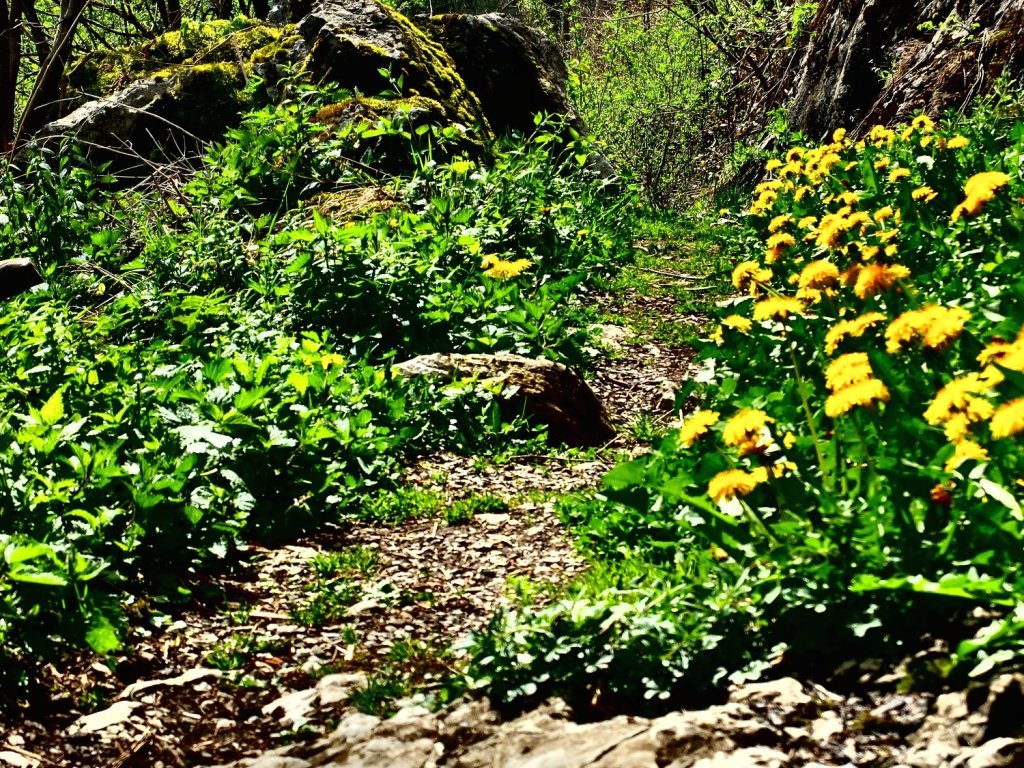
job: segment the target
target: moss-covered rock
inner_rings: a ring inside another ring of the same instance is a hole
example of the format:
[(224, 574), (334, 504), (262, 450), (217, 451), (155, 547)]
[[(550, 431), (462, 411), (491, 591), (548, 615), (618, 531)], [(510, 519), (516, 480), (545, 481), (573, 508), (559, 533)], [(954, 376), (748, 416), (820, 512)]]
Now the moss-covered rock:
[(378, 187), (361, 187), (318, 195), (307, 202), (307, 206), (314, 208), (324, 217), (338, 222), (353, 221), (402, 206), (401, 200), (388, 190)]
[[(185, 22), (179, 31), (167, 33), (144, 45), (87, 55), (70, 72), (71, 93), (80, 95), (74, 111), (44, 129), (43, 135), (77, 135), (105, 160), (116, 160), (124, 149), (154, 158), (175, 151), (189, 141), (216, 139), (237, 122), (241, 111), (255, 102), (282, 99), (290, 79), (283, 79), (284, 73), (295, 72), (312, 84), (333, 83), (361, 97), (323, 110), (317, 118), (334, 129), (333, 136), (353, 136), (351, 158), (378, 164), (373, 167), (392, 173), (410, 166), (410, 132), (426, 125), (437, 125), (455, 136), (446, 146), (453, 151), (477, 151), (490, 132), (478, 100), (468, 89), (445, 50), (402, 15), (374, 0), (324, 0), (296, 26), (279, 26), (240, 17), (229, 21)], [(112, 147), (114, 154), (98, 152), (97, 146)], [(247, 87), (256, 79), (263, 87), (258, 90)], [(468, 139), (471, 126), (479, 139)]]
[(451, 14), (424, 18), (421, 22), (430, 35), (442, 45), (455, 63), (458, 72), (480, 102), (485, 115), (495, 132), (521, 131), (528, 132), (534, 129), (533, 115), (540, 113), (562, 116), (576, 129), (583, 133), (582, 121), (567, 95), (568, 72), (558, 46), (542, 33), (509, 16), (495, 13), (482, 15)]
[(302, 61), (302, 72), (312, 82), (333, 82), (367, 95), (400, 89), (400, 96), (427, 98), (441, 105), (446, 122), (456, 122), (467, 126), (478, 125), (486, 132), (487, 122), (479, 103), (456, 70), (454, 62), (445, 50), (402, 15), (375, 0), (331, 0), (321, 4), (299, 24), (296, 30), (301, 40), (296, 49), (296, 57)]
[(138, 164), (133, 155), (156, 160), (166, 159), (168, 148), (182, 149), (190, 142), (201, 142), (219, 138), (226, 128), (236, 123), (248, 102), (245, 92), (247, 77), (242, 65), (218, 62), (206, 64), (180, 64), (168, 66), (104, 98), (87, 102), (63, 118), (45, 126), (39, 138), (74, 136), (81, 141), (92, 157), (101, 162), (113, 162), (118, 170)]
[(176, 66), (227, 63), (247, 68), (260, 57), (268, 57), (275, 47), (280, 47), (288, 29), (242, 17), (233, 19), (202, 22), (184, 21), (180, 30), (166, 33), (143, 45), (89, 53), (77, 62), (69, 72), (68, 78), (71, 91), (81, 97), (108, 95), (136, 81)]
[(418, 128), (449, 126), (444, 142), (431, 137), (431, 155), (435, 160), (459, 154), (478, 155), (483, 152), (483, 146), (474, 133), (459, 126), (450, 126), (450, 117), (444, 106), (435, 100), (422, 96), (414, 96), (392, 99), (359, 96), (346, 99), (322, 108), (314, 116), (314, 120), (326, 128), (320, 140), (341, 139), (341, 143), (348, 146), (342, 153), (347, 160), (354, 160), (364, 166), (388, 173), (402, 172), (412, 165), (412, 151), (427, 148)]

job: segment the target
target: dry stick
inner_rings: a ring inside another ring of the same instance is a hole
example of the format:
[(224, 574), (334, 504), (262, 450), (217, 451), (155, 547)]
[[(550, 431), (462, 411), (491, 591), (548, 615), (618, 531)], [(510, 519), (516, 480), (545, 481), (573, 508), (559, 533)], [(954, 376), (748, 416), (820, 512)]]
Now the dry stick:
[(148, 727), (141, 737), (127, 749), (122, 752), (118, 757), (107, 763), (106, 768), (121, 768), (133, 755), (137, 754), (154, 735), (154, 730)]
[(633, 268), (642, 271), (682, 280), (695, 280), (706, 279), (711, 275), (693, 275), (651, 268), (637, 266)]
[(50, 765), (58, 765), (44, 756), (43, 756), (6, 743), (3, 746), (4, 749), (14, 752), (28, 758), (37, 760)]

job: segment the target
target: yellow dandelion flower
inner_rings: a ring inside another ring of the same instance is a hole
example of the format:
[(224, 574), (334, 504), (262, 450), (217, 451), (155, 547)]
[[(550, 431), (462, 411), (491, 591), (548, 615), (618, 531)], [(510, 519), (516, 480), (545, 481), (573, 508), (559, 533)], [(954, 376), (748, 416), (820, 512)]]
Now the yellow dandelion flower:
[(826, 415), (832, 418), (842, 415), (857, 407), (865, 407), (878, 402), (889, 402), (890, 394), (884, 383), (875, 378), (871, 378), (843, 388), (828, 397), (825, 406)]
[(796, 226), (800, 229), (807, 229), (813, 227), (817, 221), (816, 217), (812, 215), (808, 215), (800, 219)]
[(722, 435), (723, 442), (726, 446), (737, 448), (741, 455), (762, 452), (771, 445), (772, 441), (768, 424), (775, 422), (763, 410), (747, 408), (738, 412), (726, 422)]
[(752, 294), (755, 295), (759, 285), (768, 283), (773, 275), (771, 270), (763, 267), (755, 261), (742, 261), (734, 269), (732, 275), (732, 284), (738, 290), (750, 289)]
[(926, 148), (931, 145), (935, 141), (934, 137), (929, 135), (922, 137), (920, 141), (920, 145), (922, 148)]
[(899, 229), (886, 229), (888, 230), (878, 231), (874, 235), (876, 239), (883, 243), (887, 243), (899, 237)]
[(859, 201), (860, 197), (859, 192), (848, 190), (839, 194), (836, 199), (843, 203), (846, 206), (853, 206)]
[(968, 440), (963, 440), (955, 444), (954, 454), (947, 461), (945, 466), (946, 472), (953, 472), (966, 461), (987, 462), (989, 458), (988, 451), (975, 442)]
[(867, 212), (861, 211), (850, 214), (847, 218), (845, 224), (847, 229), (853, 229), (860, 225), (861, 228), (862, 233), (868, 224), (870, 224), (871, 218)]
[(978, 362), (988, 367), (993, 363), (997, 363), (1007, 369), (1018, 371), (1024, 371), (1024, 338), (1019, 338), (1011, 344), (1001, 339), (994, 339), (984, 348), (977, 358)]
[(973, 216), (978, 214), (987, 202), (993, 199), (998, 190), (1010, 183), (1011, 177), (1006, 173), (995, 171), (986, 171), (974, 175), (964, 184), (965, 200), (955, 208), (951, 216), (951, 221), (956, 222), (963, 215)]
[(825, 350), (828, 355), (832, 355), (846, 338), (860, 338), (870, 328), (886, 320), (886, 316), (878, 312), (871, 312), (852, 319), (839, 321), (827, 332), (825, 342)]
[(916, 201), (930, 202), (938, 196), (935, 190), (929, 186), (924, 185), (913, 190), (912, 195), (913, 200)]
[(897, 255), (899, 251), (899, 248), (897, 244), (893, 243), (885, 247), (884, 252), (885, 256), (893, 257)]
[(766, 261), (770, 264), (777, 262), (789, 247), (795, 245), (796, 241), (793, 235), (783, 232), (778, 232), (767, 239)]
[(844, 128), (837, 128), (834, 132), (832, 138), (834, 142), (839, 143), (843, 142), (846, 138), (847, 134), (847, 130)]
[(877, 170), (884, 170), (890, 166), (891, 162), (890, 158), (885, 157), (881, 157), (874, 162), (874, 168)]
[(754, 305), (752, 315), (754, 320), (760, 322), (773, 319), (778, 320), (785, 320), (790, 314), (798, 315), (803, 314), (805, 309), (804, 303), (795, 298), (787, 297), (777, 297), (773, 296), (759, 301)]
[(931, 319), (923, 335), (923, 341), (925, 346), (932, 349), (938, 349), (943, 347), (960, 335), (971, 316), (970, 312), (960, 307), (937, 307), (932, 313)]
[(505, 280), (510, 279), (519, 275), (533, 266), (531, 261), (525, 258), (512, 261), (508, 261), (495, 257), (492, 256), (484, 258), (483, 268), (485, 264), (484, 274), (494, 279), (501, 280)]
[(922, 114), (915, 117), (910, 124), (912, 129), (924, 132), (925, 133), (933, 133), (935, 128), (934, 123), (927, 115)]
[(826, 289), (822, 290), (808, 287), (804, 287), (799, 289), (796, 293), (796, 298), (804, 302), (809, 305), (820, 303), (826, 296), (830, 298), (836, 296), (836, 291), (832, 289)]
[(909, 269), (904, 266), (896, 264), (888, 265), (877, 263), (870, 263), (857, 268), (856, 278), (853, 289), (858, 298), (865, 299), (869, 297), (888, 290), (899, 281), (907, 278), (910, 274)]
[(903, 179), (909, 178), (911, 174), (910, 170), (905, 168), (900, 167), (892, 170), (889, 174), (888, 179), (890, 183), (896, 183)]
[(880, 223), (893, 216), (895, 210), (890, 206), (884, 206), (876, 211), (874, 214), (874, 219)]
[(791, 214), (785, 213), (787, 214), (781, 214), (773, 218), (769, 224), (768, 229), (769, 233), (774, 233), (793, 220)]
[(925, 419), (930, 425), (937, 426), (961, 416), (968, 424), (990, 419), (995, 409), (990, 402), (977, 396), (989, 392), (992, 386), (989, 380), (977, 373), (972, 373), (954, 379), (939, 390), (924, 414)]
[(776, 158), (771, 158), (773, 159), (768, 160), (765, 166), (765, 170), (769, 173), (773, 172), (777, 170), (783, 166), (782, 161)]
[(870, 245), (861, 243), (858, 247), (862, 258), (862, 260), (868, 261), (877, 257), (881, 251), (880, 247), (877, 245)]
[(970, 145), (970, 140), (963, 136), (958, 135), (951, 138), (945, 143), (945, 148), (952, 150), (957, 150), (965, 148)]
[(876, 125), (871, 130), (868, 136), (875, 147), (881, 147), (887, 145), (891, 145), (895, 140), (896, 136), (895, 132), (880, 125)]
[(729, 327), (744, 333), (749, 333), (753, 326), (751, 320), (742, 316), (733, 314), (724, 318), (721, 322), (723, 326)]
[(740, 469), (730, 469), (718, 473), (710, 481), (708, 487), (708, 494), (715, 503), (720, 503), (748, 495), (757, 487), (758, 482), (756, 477), (750, 473)]
[(899, 352), (904, 345), (920, 337), (926, 347), (936, 349), (944, 346), (957, 337), (963, 330), (971, 315), (968, 311), (958, 307), (946, 307), (935, 305), (930, 305), (917, 310), (909, 310), (892, 321), (885, 333), (887, 350), (891, 355)]
[(825, 372), (826, 386), (832, 391), (837, 391), (872, 378), (874, 376), (867, 353), (857, 352), (842, 355), (831, 362)]
[(689, 449), (699, 439), (709, 431), (711, 427), (719, 421), (721, 413), (711, 410), (703, 410), (695, 413), (683, 421), (679, 427), (679, 442)]
[(991, 418), (990, 429), (993, 438), (1000, 439), (1016, 436), (1024, 431), (1024, 398), (1017, 398), (1001, 405)]
[(787, 450), (791, 450), (797, 442), (797, 437), (793, 432), (789, 431), (784, 435), (783, 440), (783, 445)]
[(826, 260), (816, 260), (807, 264), (799, 275), (798, 284), (801, 288), (808, 288), (821, 289), (836, 285), (839, 280), (839, 270), (834, 264)]

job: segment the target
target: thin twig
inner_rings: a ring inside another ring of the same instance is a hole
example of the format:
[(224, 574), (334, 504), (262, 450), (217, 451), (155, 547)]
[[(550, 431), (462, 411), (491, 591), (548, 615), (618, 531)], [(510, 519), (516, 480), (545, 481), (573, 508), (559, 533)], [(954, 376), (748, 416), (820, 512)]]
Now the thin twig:
[(642, 271), (682, 280), (699, 280), (706, 279), (711, 275), (693, 275), (651, 268), (636, 266), (635, 268)]

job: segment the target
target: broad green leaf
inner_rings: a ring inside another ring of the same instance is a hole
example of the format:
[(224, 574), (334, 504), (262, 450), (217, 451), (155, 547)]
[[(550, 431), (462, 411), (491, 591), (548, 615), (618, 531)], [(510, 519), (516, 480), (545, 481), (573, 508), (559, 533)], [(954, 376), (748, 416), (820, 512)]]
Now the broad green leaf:
[(40, 416), (43, 422), (48, 425), (53, 425), (63, 418), (65, 411), (62, 390), (58, 389), (47, 401), (40, 410)]
[(86, 633), (85, 639), (89, 646), (96, 652), (100, 654), (108, 654), (121, 648), (121, 639), (116, 629), (105, 616), (100, 615), (94, 618), (89, 629)]

